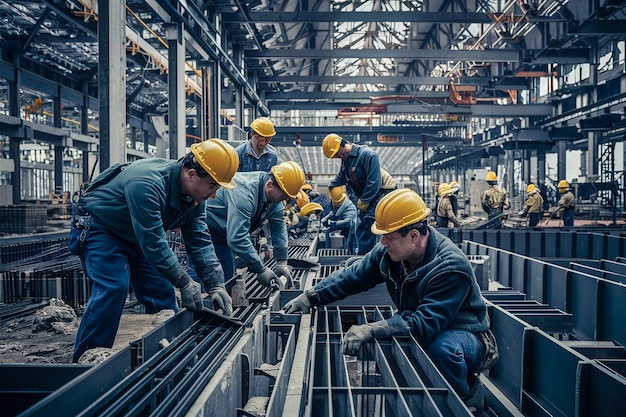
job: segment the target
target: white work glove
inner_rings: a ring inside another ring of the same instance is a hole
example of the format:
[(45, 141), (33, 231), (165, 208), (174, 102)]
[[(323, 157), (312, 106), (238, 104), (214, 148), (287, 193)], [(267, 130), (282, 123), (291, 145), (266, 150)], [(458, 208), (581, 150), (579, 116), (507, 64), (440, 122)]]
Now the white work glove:
[(298, 296), (287, 303), (283, 308), (286, 314), (289, 314), (299, 312), (306, 314), (309, 313), (312, 305), (308, 297), (304, 292)]
[(293, 281), (291, 272), (291, 268), (287, 264), (287, 260), (285, 259), (283, 260), (278, 260), (277, 265), (274, 271), (277, 277), (284, 276), (287, 280), (285, 287), (287, 289), (293, 288)]
[(232, 315), (233, 311), (232, 302), (231, 298), (227, 292), (224, 285), (221, 284), (214, 287), (209, 290), (209, 296), (211, 309), (221, 314), (228, 316)]
[(203, 306), (202, 298), (201, 293), (201, 285), (197, 282), (191, 279), (180, 289), (182, 302), (183, 307), (184, 307), (191, 311), (198, 311), (202, 310)]
[(268, 288), (277, 289), (280, 287), (279, 282), (280, 282), (276, 273), (267, 267), (265, 267), (263, 271), (257, 274), (257, 279), (261, 285)]

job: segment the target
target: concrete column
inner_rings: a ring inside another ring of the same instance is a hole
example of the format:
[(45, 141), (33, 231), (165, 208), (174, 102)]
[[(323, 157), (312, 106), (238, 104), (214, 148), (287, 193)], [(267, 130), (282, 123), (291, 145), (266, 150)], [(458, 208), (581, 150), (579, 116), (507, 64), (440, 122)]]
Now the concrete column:
[(167, 26), (168, 49), (168, 122), (170, 159), (177, 159), (185, 154), (186, 142), (186, 111), (185, 66), (184, 25), (181, 23), (174, 23)]
[(98, 4), (98, 34), (99, 54), (98, 77), (99, 105), (99, 124), (100, 156), (99, 161), (101, 171), (113, 164), (126, 161), (125, 139), (126, 133), (126, 40), (125, 33), (126, 11), (124, 2), (112, 0), (100, 0)]

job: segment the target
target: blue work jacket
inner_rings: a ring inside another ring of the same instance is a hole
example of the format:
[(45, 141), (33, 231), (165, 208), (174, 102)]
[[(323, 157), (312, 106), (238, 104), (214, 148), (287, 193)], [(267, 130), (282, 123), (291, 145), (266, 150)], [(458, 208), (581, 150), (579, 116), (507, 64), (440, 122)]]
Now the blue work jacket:
[(372, 203), (378, 198), (381, 187), (381, 173), (379, 159), (378, 155), (367, 146), (353, 144), (352, 149), (345, 159), (342, 159), (340, 171), (336, 176), (329, 184), (329, 188), (345, 185), (349, 188), (349, 196), (352, 198), (356, 197), (366, 204)]
[(259, 171), (270, 172), (272, 167), (278, 163), (278, 158), (277, 153), (274, 147), (268, 144), (261, 155), (257, 156), (254, 150), (253, 151), (251, 140), (249, 140), (244, 143), (236, 147), (235, 149), (239, 157), (239, 165), (238, 172), (246, 172)]
[(267, 200), (265, 193), (265, 185), (270, 176), (267, 172), (239, 172), (234, 175), (233, 179), (237, 186), (233, 189), (220, 188), (217, 192), (215, 198), (207, 200), (207, 213), (206, 220), (212, 233), (216, 233), (226, 240), (229, 248), (245, 262), (251, 272), (258, 273), (263, 271), (264, 265), (250, 239), (250, 233), (260, 227), (264, 220), (268, 220), (269, 229), (277, 260), (279, 253), (287, 254), (287, 229), (283, 214), (284, 202), (272, 203)]
[(367, 254), (361, 260), (321, 281), (308, 293), (313, 305), (323, 305), (369, 289), (380, 283), (385, 283), (388, 291), (399, 312), (389, 320), (404, 320), (412, 333), (421, 344), (427, 346), (433, 341), (446, 329), (460, 329), (476, 332), (488, 331), (489, 323), (486, 306), (469, 260), (463, 252), (450, 240), (429, 226), (430, 233), (424, 257), (421, 263), (415, 270), (407, 272), (401, 262), (392, 261), (383, 245), (379, 243)]
[[(205, 267), (221, 271), (221, 266), (215, 254), (211, 238), (205, 220), (205, 203), (197, 204), (188, 196), (181, 193), (180, 180), (182, 161), (178, 161), (156, 158), (150, 158), (137, 161), (129, 165), (106, 183), (88, 189), (84, 199), (85, 207), (97, 222), (113, 235), (125, 241), (139, 246), (147, 260), (151, 263), (172, 282), (180, 277), (182, 269), (166, 238), (165, 231), (180, 227), (191, 265), (197, 269)], [(105, 178), (115, 165), (102, 173), (94, 181), (94, 186), (100, 177)]]

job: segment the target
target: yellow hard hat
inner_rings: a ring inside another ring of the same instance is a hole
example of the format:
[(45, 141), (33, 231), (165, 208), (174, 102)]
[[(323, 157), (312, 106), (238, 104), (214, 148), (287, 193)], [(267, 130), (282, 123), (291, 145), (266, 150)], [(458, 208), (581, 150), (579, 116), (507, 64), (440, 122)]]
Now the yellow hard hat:
[(273, 137), (276, 133), (275, 128), (273, 122), (269, 118), (265, 117), (259, 117), (252, 121), (250, 127), (253, 131), (262, 136), (267, 137)]
[(338, 186), (330, 189), (329, 195), (332, 202), (337, 204), (341, 204), (346, 199), (347, 195), (345, 191), (346, 190), (345, 186)]
[(493, 171), (489, 171), (486, 176), (485, 180), (488, 181), (498, 181), (498, 179), (496, 173)]
[(412, 190), (407, 188), (392, 191), (382, 198), (377, 204), (375, 212), (375, 223), (370, 227), (373, 234), (381, 235), (391, 233), (400, 229), (405, 226), (413, 224), (425, 219), (430, 215), (431, 211), (426, 205), (420, 196)]
[(305, 181), (304, 173), (301, 167), (296, 163), (292, 161), (287, 161), (273, 166), (271, 171), (280, 187), (289, 197), (294, 198), (301, 189)]
[(567, 180), (560, 180), (557, 187), (559, 190), (560, 191), (564, 192), (569, 190), (570, 189), (570, 185)]
[(307, 194), (302, 190), (300, 190), (296, 196), (296, 205), (300, 207), (301, 208), (307, 204), (309, 203), (309, 198)]
[(336, 155), (340, 148), (342, 139), (340, 136), (334, 133), (331, 133), (326, 136), (323, 141), (322, 146), (324, 154), (327, 158), (332, 158)]
[(313, 189), (312, 185), (308, 183), (305, 183), (301, 188), (301, 190), (306, 191), (312, 191)]
[(311, 202), (306, 204), (300, 209), (300, 214), (304, 216), (308, 216), (315, 211), (323, 211), (323, 207), (319, 204), (317, 203)]
[(437, 190), (440, 197), (454, 193), (454, 190), (452, 189), (450, 184), (445, 183), (441, 183), (438, 188)]
[(530, 193), (534, 191), (535, 191), (536, 187), (534, 184), (529, 184), (526, 189), (526, 193)]
[(232, 180), (239, 167), (239, 158), (237, 153), (231, 145), (220, 139), (212, 138), (205, 141), (191, 145), (190, 150), (202, 168), (222, 187), (231, 189), (237, 186)]
[(460, 184), (456, 181), (452, 181), (450, 182), (450, 186), (453, 190), (454, 188), (454, 192), (458, 191), (460, 187)]

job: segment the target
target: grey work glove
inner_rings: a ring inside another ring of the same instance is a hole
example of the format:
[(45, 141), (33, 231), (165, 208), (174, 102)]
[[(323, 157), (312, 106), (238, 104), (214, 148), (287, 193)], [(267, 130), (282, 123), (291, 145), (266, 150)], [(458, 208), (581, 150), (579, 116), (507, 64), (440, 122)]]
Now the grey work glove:
[(275, 272), (267, 267), (265, 267), (263, 271), (257, 274), (257, 279), (261, 285), (265, 286), (264, 287), (276, 289), (280, 287), (278, 277)]
[(290, 267), (287, 264), (287, 260), (286, 259), (282, 260), (278, 260), (277, 265), (274, 271), (277, 276), (284, 276), (287, 280), (285, 287), (288, 289), (293, 288), (293, 280)]
[(283, 308), (286, 314), (289, 314), (299, 312), (306, 314), (309, 313), (312, 305), (310, 300), (306, 294), (303, 293), (298, 296), (287, 303)]
[(377, 337), (382, 338), (387, 338), (391, 337), (391, 331), (385, 319), (374, 323), (359, 325), (353, 325), (344, 336), (343, 347), (343, 353), (347, 355), (356, 356), (360, 350), (363, 344), (368, 342)]
[(398, 313), (389, 319), (362, 325), (353, 325), (344, 336), (343, 349), (343, 353), (352, 356), (356, 356), (360, 350), (362, 345), (376, 338), (389, 338), (393, 336), (401, 336), (408, 335), (410, 331), (407, 322)]
[(215, 286), (209, 290), (209, 296), (211, 309), (221, 314), (228, 316), (232, 315), (233, 311), (232, 302), (231, 298), (227, 292), (224, 285), (220, 283), (220, 285)]
[(202, 310), (203, 306), (202, 298), (201, 293), (201, 285), (195, 281), (189, 279), (188, 283), (180, 288), (182, 303), (183, 307), (184, 307), (191, 311), (198, 311)]

